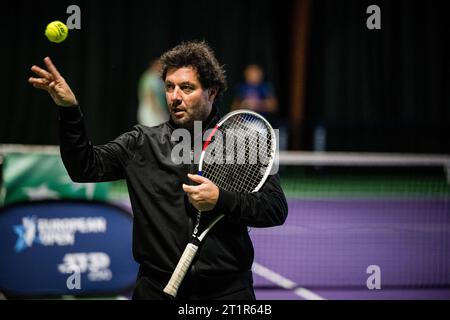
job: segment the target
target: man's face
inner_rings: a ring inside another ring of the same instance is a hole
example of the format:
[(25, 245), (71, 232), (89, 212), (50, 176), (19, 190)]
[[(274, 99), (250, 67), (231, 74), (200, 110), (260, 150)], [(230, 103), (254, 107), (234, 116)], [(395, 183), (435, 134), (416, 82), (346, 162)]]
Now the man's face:
[(191, 67), (183, 67), (181, 68), (169, 68), (166, 74), (165, 83), (166, 97), (169, 110), (172, 120), (181, 127), (191, 129), (194, 121), (204, 121), (209, 116), (216, 93), (214, 89), (204, 90), (198, 79), (197, 71)]

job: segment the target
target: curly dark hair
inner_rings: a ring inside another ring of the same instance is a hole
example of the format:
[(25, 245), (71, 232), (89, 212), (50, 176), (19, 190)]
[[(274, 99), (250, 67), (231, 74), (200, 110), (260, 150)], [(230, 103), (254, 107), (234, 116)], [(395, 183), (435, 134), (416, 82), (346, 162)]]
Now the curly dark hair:
[(225, 72), (222, 66), (220, 66), (215, 56), (213, 51), (205, 41), (191, 41), (189, 42), (183, 42), (162, 55), (159, 60), (161, 63), (161, 77), (164, 82), (169, 68), (191, 67), (197, 71), (199, 79), (198, 79), (204, 89), (217, 88), (216, 102), (227, 88)]

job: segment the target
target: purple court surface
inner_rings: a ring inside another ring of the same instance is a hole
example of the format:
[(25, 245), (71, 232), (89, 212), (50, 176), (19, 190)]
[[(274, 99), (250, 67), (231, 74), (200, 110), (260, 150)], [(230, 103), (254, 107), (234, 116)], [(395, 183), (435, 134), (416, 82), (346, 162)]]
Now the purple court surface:
[[(254, 228), (249, 231), (255, 247), (254, 279), (257, 299), (280, 299), (284, 300), (305, 299), (450, 299), (450, 199), (441, 197), (418, 199), (323, 199), (309, 200), (289, 199), (289, 216), (283, 226), (263, 229)], [(378, 289), (373, 287), (375, 270), (377, 270)]]

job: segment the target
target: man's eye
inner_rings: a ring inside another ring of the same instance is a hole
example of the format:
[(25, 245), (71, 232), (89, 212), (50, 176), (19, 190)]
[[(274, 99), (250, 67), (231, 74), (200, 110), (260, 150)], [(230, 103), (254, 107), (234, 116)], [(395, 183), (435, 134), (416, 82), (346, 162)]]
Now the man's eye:
[(193, 91), (193, 87), (189, 86), (182, 86), (181, 88), (184, 92), (189, 93)]
[(165, 87), (166, 91), (172, 91), (173, 89), (173, 85), (171, 84), (166, 84)]

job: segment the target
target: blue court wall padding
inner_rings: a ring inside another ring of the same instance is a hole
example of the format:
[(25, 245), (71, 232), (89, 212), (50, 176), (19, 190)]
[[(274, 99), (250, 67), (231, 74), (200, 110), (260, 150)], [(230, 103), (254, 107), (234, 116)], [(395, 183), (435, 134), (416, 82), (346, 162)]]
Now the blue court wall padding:
[(34, 202), (26, 202), (0, 208), (0, 291), (16, 296), (37, 297), (68, 295), (78, 295), (82, 296), (119, 294), (132, 288), (136, 278), (138, 267), (132, 256), (132, 216), (122, 209), (107, 203), (79, 200), (49, 200)]

